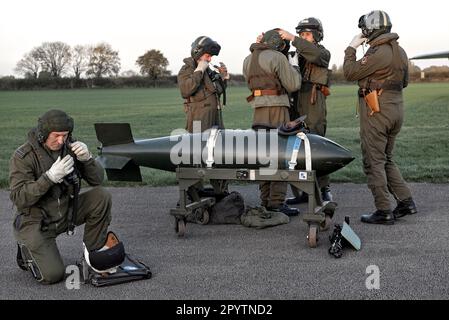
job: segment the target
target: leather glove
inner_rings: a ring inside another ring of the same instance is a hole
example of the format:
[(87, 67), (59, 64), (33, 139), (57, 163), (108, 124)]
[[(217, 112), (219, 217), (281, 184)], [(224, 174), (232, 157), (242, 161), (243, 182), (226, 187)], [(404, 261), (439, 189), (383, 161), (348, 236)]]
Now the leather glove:
[(295, 51), (293, 55), (293, 56), (289, 53), (288, 55), (288, 59), (289, 63), (293, 66), (299, 66), (298, 55)]
[(201, 71), (203, 74), (208, 67), (209, 66), (209, 62), (202, 60), (198, 62), (198, 65), (196, 69), (195, 68), (195, 72), (197, 71)]
[(227, 69), (226, 65), (222, 62), (220, 62), (220, 67), (218, 69), (222, 78), (222, 79), (227, 80), (231, 79), (230, 78), (230, 76)]
[(78, 141), (75, 142), (70, 145), (71, 149), (75, 154), (78, 160), (81, 161), (88, 161), (92, 157), (90, 153), (86, 144), (82, 142)]
[(73, 158), (69, 155), (67, 155), (62, 159), (62, 161), (60, 155), (58, 158), (53, 164), (50, 169), (46, 172), (47, 177), (53, 182), (56, 183), (60, 183), (66, 175), (70, 174), (74, 169), (74, 162)]
[(354, 37), (350, 43), (349, 46), (355, 49), (357, 49), (361, 44), (367, 40), (363, 35), (361, 32), (360, 34), (359, 34), (355, 36)]
[(295, 37), (295, 35), (294, 35), (289, 32), (282, 29), (278, 30), (278, 32), (279, 34), (283, 40), (294, 41)]

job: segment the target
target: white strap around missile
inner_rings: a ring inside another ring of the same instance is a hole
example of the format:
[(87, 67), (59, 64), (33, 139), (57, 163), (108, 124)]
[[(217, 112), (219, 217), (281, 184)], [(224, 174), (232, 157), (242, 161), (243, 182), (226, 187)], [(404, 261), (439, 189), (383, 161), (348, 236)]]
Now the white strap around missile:
[(311, 171), (312, 169), (311, 152), (310, 143), (306, 134), (300, 131), (297, 135), (297, 139), (300, 139), (298, 144), (295, 141), (295, 145), (292, 154), (291, 160), (289, 163), (289, 170), (294, 170), (297, 164), (297, 158), (299, 151), (301, 143), (300, 142), (301, 140), (304, 141), (305, 148), (305, 155), (306, 171)]
[(291, 159), (289, 162), (289, 170), (294, 170), (297, 164), (297, 157), (301, 144), (301, 139), (297, 137), (296, 136), (294, 143)]
[(206, 162), (207, 167), (210, 168), (211, 168), (214, 162), (214, 150), (215, 146), (218, 136), (218, 134), (220, 130), (217, 128), (212, 128), (209, 136), (207, 142), (207, 146), (208, 156)]

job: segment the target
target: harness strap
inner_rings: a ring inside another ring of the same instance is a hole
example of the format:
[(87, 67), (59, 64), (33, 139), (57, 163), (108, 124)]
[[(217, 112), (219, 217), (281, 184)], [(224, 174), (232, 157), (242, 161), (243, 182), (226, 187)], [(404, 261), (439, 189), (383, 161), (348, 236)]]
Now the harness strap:
[(291, 158), (291, 161), (289, 161), (289, 170), (294, 170), (297, 164), (297, 158), (298, 154), (301, 144), (302, 140), (297, 136), (295, 140)]
[(312, 169), (311, 152), (310, 142), (306, 134), (302, 132), (300, 132), (295, 136), (297, 136), (293, 150), (291, 160), (289, 163), (289, 170), (294, 170), (297, 164), (297, 158), (301, 144), (301, 141), (304, 141), (305, 149), (305, 155), (306, 171), (311, 171)]
[(209, 136), (207, 141), (207, 145), (208, 157), (206, 161), (206, 164), (208, 168), (211, 168), (214, 162), (214, 150), (218, 135), (218, 134), (220, 130), (217, 128), (212, 128)]

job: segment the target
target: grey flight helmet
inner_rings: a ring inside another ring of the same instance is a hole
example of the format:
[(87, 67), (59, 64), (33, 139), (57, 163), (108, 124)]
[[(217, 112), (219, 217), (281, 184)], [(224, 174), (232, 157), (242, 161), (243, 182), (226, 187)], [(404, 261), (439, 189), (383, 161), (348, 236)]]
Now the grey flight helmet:
[(392, 25), (391, 20), (389, 16), (386, 12), (379, 10), (375, 10), (365, 15), (362, 15), (359, 19), (358, 27), (362, 30), (362, 34), (367, 38), (369, 42), (381, 35), (382, 34), (391, 32)]
[(51, 132), (61, 132), (68, 131), (70, 136), (73, 131), (74, 127), (74, 122), (73, 118), (69, 116), (66, 112), (56, 109), (51, 109), (45, 113), (38, 119), (37, 130), (38, 138), (39, 142), (44, 143), (48, 137)]
[(271, 49), (287, 54), (290, 47), (290, 42), (287, 40), (282, 39), (278, 31), (282, 29), (278, 28), (275, 28), (265, 32), (263, 35), (262, 39), (262, 43), (264, 43), (268, 45)]

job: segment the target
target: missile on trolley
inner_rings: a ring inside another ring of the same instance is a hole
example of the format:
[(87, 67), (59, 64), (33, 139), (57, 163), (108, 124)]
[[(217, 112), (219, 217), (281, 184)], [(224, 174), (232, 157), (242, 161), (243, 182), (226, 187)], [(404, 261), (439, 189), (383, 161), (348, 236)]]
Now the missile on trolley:
[(315, 170), (317, 176), (327, 175), (342, 168), (354, 159), (350, 151), (342, 146), (326, 138), (314, 134), (280, 135), (277, 130), (246, 130), (214, 129), (199, 133), (187, 133), (156, 138), (139, 140), (134, 140), (130, 125), (126, 123), (95, 123), (97, 138), (101, 143), (97, 159), (105, 169), (109, 180), (122, 181), (142, 181), (140, 166), (169, 171), (175, 171), (179, 167), (230, 168), (261, 169), (280, 169)]

